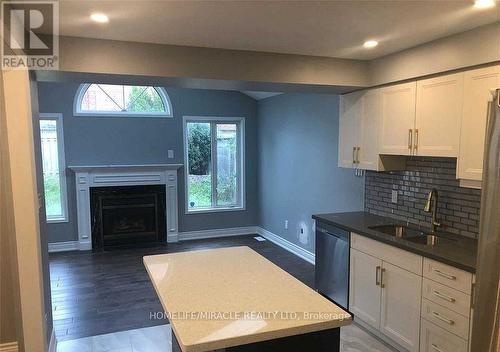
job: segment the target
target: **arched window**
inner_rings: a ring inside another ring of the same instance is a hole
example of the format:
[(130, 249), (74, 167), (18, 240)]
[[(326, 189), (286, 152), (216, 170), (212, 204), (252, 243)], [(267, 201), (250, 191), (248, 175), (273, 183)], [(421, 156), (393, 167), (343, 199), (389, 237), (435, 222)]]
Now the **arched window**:
[(74, 109), (74, 114), (77, 116), (89, 115), (94, 116), (113, 116), (156, 117), (172, 117), (172, 107), (168, 95), (162, 87), (145, 86), (121, 85), (99, 84), (81, 84), (75, 98)]

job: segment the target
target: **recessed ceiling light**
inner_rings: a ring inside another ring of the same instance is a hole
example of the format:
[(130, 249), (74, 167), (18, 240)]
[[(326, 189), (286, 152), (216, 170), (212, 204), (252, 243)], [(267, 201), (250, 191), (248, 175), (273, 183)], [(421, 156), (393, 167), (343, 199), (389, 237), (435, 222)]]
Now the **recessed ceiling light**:
[(378, 44), (378, 42), (374, 40), (369, 40), (367, 41), (362, 45), (366, 48), (373, 48), (377, 46)]
[(109, 20), (108, 16), (102, 13), (93, 13), (92, 15), (91, 13), (90, 19), (95, 22), (100, 23), (105, 23), (109, 22)]
[(495, 6), (495, 1), (493, 0), (475, 0), (474, 5), (475, 8), (483, 9), (485, 8), (489, 8)]

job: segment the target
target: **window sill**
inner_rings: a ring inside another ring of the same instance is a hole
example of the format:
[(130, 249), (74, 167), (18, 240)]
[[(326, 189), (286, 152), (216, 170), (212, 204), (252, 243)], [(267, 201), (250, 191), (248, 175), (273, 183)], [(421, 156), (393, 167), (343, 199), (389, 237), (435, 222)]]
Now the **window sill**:
[(195, 209), (192, 210), (186, 209), (185, 215), (199, 214), (208, 213), (220, 212), (241, 211), (243, 211), (247, 209), (244, 207), (222, 207), (220, 208), (215, 208)]

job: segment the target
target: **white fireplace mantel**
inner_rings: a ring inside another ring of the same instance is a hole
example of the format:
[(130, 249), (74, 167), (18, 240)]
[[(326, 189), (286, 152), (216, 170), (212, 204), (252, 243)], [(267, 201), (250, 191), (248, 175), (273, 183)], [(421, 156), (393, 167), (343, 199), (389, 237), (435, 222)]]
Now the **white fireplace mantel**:
[(178, 204), (177, 173), (182, 164), (149, 164), (147, 165), (83, 165), (69, 166), (68, 168), (75, 172), (76, 193), (77, 205), (78, 237), (79, 250), (88, 250), (92, 249), (91, 217), (90, 204), (90, 187), (152, 185), (164, 184), (166, 187), (166, 211), (167, 233), (167, 242), (178, 242)]

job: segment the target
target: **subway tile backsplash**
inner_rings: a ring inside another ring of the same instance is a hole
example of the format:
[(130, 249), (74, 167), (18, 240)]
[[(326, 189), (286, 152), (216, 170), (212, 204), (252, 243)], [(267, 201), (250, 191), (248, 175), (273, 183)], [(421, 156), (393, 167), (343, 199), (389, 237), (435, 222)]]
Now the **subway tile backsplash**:
[[(442, 224), (441, 229), (446, 232), (478, 239), (479, 231), (479, 219), (481, 192), (480, 190), (459, 187), (459, 182), (456, 178), (456, 158), (409, 157), (406, 162), (406, 171), (390, 172), (379, 172), (367, 171), (365, 182), (365, 210), (374, 214), (391, 217), (429, 228), (431, 218), (431, 214), (423, 211), (429, 191), (434, 187), (438, 190), (439, 197), (438, 202), (438, 221)], [(392, 190), (397, 190), (398, 194), (397, 204), (391, 203)]]

